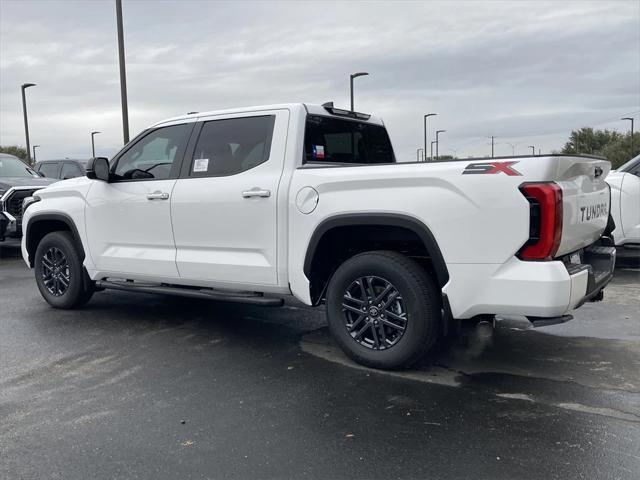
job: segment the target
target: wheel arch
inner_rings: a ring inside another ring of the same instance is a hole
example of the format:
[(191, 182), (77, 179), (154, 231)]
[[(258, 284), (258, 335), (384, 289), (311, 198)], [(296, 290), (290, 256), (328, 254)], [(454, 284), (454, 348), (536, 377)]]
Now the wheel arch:
[(318, 225), (311, 237), (304, 259), (304, 273), (311, 282), (311, 291), (312, 303), (317, 304), (321, 299), (321, 292), (325, 288), (330, 276), (321, 280), (323, 284), (314, 286), (313, 277), (313, 268), (318, 256), (321, 252), (323, 243), (333, 230), (351, 227), (377, 227), (381, 229), (394, 229), (398, 231), (411, 232), (419, 241), (428, 255), (437, 284), (441, 288), (449, 281), (449, 273), (441, 251), (433, 234), (425, 224), (416, 218), (407, 215), (388, 213), (359, 213), (355, 214), (342, 214), (330, 217)]
[(71, 217), (63, 213), (37, 213), (29, 219), (29, 222), (24, 232), (26, 248), (28, 253), (29, 263), (32, 267), (33, 265), (36, 250), (43, 237), (49, 233), (56, 231), (69, 231), (80, 254), (81, 259), (84, 260), (85, 254), (79, 233), (76, 226)]

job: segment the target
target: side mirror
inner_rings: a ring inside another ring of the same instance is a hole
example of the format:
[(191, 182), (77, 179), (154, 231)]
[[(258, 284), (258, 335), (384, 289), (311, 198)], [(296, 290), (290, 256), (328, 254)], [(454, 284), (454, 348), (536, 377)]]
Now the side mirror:
[(86, 176), (91, 179), (101, 180), (102, 181), (109, 182), (109, 163), (107, 158), (103, 157), (96, 157), (89, 160), (86, 170)]

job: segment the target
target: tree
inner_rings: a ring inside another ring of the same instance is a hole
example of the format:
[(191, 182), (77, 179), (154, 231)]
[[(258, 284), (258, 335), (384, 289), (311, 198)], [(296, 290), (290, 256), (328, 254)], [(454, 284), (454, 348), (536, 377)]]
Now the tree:
[(612, 164), (612, 168), (616, 168), (640, 153), (640, 134), (634, 133), (633, 152), (631, 148), (631, 133), (622, 134), (615, 131), (607, 130), (595, 130), (591, 128), (584, 127), (579, 130), (572, 131), (568, 141), (565, 144), (561, 152), (567, 154), (586, 154), (602, 156), (608, 159)]
[(622, 137), (620, 133), (608, 130), (595, 130), (592, 128), (584, 127), (579, 130), (572, 131), (569, 140), (564, 146), (561, 153), (572, 154), (578, 153), (599, 155), (602, 154), (604, 147)]
[(25, 149), (21, 147), (17, 146), (0, 146), (0, 153), (4, 153), (16, 156), (24, 161), (26, 161), (27, 157), (27, 153)]

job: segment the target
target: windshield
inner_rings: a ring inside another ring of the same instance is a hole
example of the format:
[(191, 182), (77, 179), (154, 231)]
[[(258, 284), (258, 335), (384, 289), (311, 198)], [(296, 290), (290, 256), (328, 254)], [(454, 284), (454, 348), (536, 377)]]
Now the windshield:
[(617, 170), (621, 172), (626, 172), (630, 170), (634, 167), (635, 167), (638, 162), (640, 162), (640, 155), (637, 155), (637, 156), (633, 158), (618, 168)]
[(39, 177), (39, 175), (27, 165), (23, 162), (17, 158), (5, 157), (0, 157), (0, 177)]

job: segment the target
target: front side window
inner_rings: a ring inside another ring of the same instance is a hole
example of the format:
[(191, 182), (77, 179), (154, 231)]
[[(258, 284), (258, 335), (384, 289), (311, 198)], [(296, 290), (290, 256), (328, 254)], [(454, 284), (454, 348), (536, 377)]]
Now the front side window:
[(39, 173), (43, 174), (45, 177), (52, 178), (58, 178), (59, 166), (59, 162), (45, 162), (47, 163), (42, 163), (39, 169)]
[(209, 121), (204, 124), (198, 138), (193, 157), (189, 174), (191, 176), (225, 176), (240, 173), (255, 167), (267, 161), (269, 157), (275, 118), (274, 115), (236, 118)]
[(119, 158), (112, 173), (116, 180), (164, 180), (170, 177), (174, 163), (179, 161), (179, 155), (184, 149), (192, 124), (182, 124), (159, 128), (149, 133), (139, 140)]
[(62, 168), (61, 174), (60, 175), (62, 179), (67, 179), (72, 178), (79, 177), (83, 175), (83, 171), (77, 164), (70, 162), (64, 162)]
[(393, 150), (386, 129), (382, 126), (368, 123), (315, 115), (307, 115), (305, 138), (305, 162), (323, 162), (364, 164), (395, 163)]

